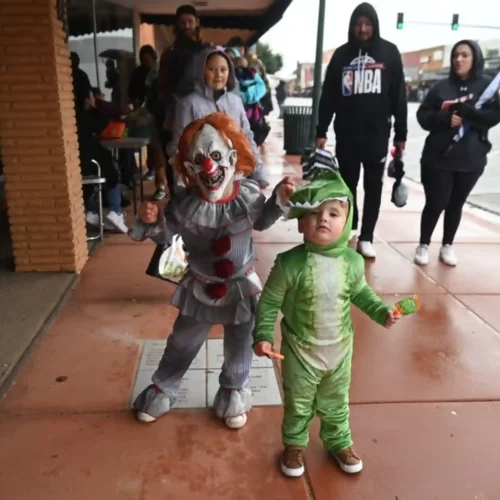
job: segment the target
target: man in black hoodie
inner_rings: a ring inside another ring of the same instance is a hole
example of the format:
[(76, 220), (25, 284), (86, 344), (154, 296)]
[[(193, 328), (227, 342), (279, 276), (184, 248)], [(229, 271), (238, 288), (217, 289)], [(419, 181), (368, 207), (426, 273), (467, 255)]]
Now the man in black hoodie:
[(394, 116), (394, 143), (399, 150), (404, 151), (407, 132), (407, 103), (401, 54), (396, 46), (380, 37), (378, 15), (370, 3), (362, 3), (353, 11), (349, 27), (348, 42), (336, 50), (328, 66), (322, 90), (316, 137), (316, 147), (324, 149), (326, 142), (326, 132), (335, 114), (336, 153), (342, 177), (354, 195), (353, 238), (356, 232), (358, 223), (358, 212), (356, 204), (356, 190), (360, 175), (361, 162), (364, 169), (364, 187), (365, 195), (362, 225), (358, 243), (358, 251), (366, 258), (375, 258), (376, 254), (372, 245), (375, 226), (379, 215), (384, 172), (391, 126), (391, 117)]
[[(164, 50), (160, 59), (158, 82), (157, 81), (159, 96), (162, 101), (162, 109), (165, 116), (158, 117), (162, 148), (165, 152), (167, 144), (172, 140), (172, 128), (175, 117), (175, 107), (177, 99), (189, 94), (193, 89), (195, 79), (194, 70), (196, 57), (211, 44), (203, 42), (200, 31), (200, 20), (196, 9), (190, 4), (184, 4), (176, 9), (176, 23), (174, 27), (175, 40), (172, 46), (168, 47)], [(167, 157), (166, 159), (167, 165), (166, 169), (168, 186), (172, 198), (174, 195), (174, 180), (173, 169)]]

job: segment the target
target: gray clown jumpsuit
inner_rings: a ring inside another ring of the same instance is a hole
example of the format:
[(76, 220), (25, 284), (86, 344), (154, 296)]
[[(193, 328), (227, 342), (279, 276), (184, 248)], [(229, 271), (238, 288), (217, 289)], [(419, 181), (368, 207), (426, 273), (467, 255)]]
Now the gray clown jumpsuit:
[[(219, 379), (220, 386), (214, 401), (215, 412), (221, 418), (234, 417), (251, 410), (251, 391), (249, 385), (249, 373), (253, 354), (252, 347), (252, 334), (255, 310), (262, 287), (254, 268), (255, 246), (252, 237), (253, 230), (262, 231), (274, 224), (284, 213), (277, 203), (276, 190), (267, 201), (257, 183), (246, 178), (237, 182), (234, 195), (223, 203), (213, 203), (203, 200), (197, 189), (180, 191), (176, 197), (166, 205), (165, 212), (156, 225), (146, 225), (138, 219), (128, 235), (134, 240), (141, 241), (150, 238), (158, 244), (167, 244), (176, 233), (182, 237), (187, 253), (189, 271), (177, 287), (171, 303), (180, 310), (158, 369), (153, 376), (153, 382), (170, 401), (170, 406), (158, 406), (152, 386), (145, 389), (136, 399), (133, 408), (158, 418), (174, 405), (182, 378), (200, 349), (211, 327), (216, 324), (224, 324), (224, 361)], [(212, 291), (217, 288), (225, 290), (221, 296), (214, 298)]]
[[(282, 427), (282, 444), (306, 447), (308, 443), (308, 427), (315, 414), (321, 419), (320, 436), (329, 452), (335, 454), (351, 446), (352, 442), (349, 421), (349, 393), (351, 378), (351, 364), (353, 349), (353, 329), (350, 310), (351, 302), (378, 323), (383, 324), (391, 308), (379, 298), (365, 280), (363, 258), (347, 246), (352, 223), (352, 211), (350, 207), (348, 219), (341, 236), (331, 247), (321, 247), (308, 242), (278, 255), (259, 302), (254, 333), (254, 344), (263, 341), (274, 342), (274, 327), (279, 310), (284, 314), (281, 324), (282, 340), (281, 351), (284, 356), (282, 367), (284, 398), (284, 415)], [(317, 180), (310, 184), (310, 189), (303, 189), (292, 197), (292, 210), (288, 218), (300, 217), (309, 209), (325, 201), (339, 198), (348, 199), (352, 207), (352, 195), (339, 176), (334, 178)]]

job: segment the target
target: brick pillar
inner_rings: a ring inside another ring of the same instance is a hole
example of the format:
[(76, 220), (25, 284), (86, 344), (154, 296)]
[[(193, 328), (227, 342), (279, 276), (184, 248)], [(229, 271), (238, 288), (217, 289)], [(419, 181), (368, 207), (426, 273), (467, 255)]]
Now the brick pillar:
[(57, 17), (55, 0), (2, 0), (0, 4), (0, 142), (4, 165), (7, 206), (11, 230), (16, 271), (67, 271), (80, 273), (88, 257), (82, 193), (70, 59), (62, 22)]

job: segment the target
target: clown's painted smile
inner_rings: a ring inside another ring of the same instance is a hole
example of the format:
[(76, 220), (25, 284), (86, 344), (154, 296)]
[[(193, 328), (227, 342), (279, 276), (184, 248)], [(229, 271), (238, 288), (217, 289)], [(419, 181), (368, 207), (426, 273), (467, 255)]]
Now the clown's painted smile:
[(221, 187), (224, 182), (226, 175), (227, 167), (218, 166), (213, 176), (205, 172), (201, 172), (198, 174), (201, 181), (209, 191), (217, 191)]

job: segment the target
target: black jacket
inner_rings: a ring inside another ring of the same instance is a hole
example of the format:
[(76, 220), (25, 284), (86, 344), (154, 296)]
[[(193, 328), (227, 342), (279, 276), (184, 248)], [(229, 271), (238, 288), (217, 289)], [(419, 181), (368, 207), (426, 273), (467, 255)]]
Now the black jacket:
[(182, 97), (192, 92), (194, 83), (193, 76), (190, 72), (195, 57), (211, 45), (200, 40), (192, 40), (185, 38), (177, 40), (171, 47), (166, 49), (162, 55), (160, 62), (159, 76), (160, 94), (163, 98), (170, 98), (173, 93), (178, 97)]
[(134, 69), (131, 75), (129, 84), (128, 93), (129, 99), (131, 103), (139, 103), (139, 105), (143, 105), (147, 92), (146, 79), (151, 69), (140, 65)]
[[(348, 42), (336, 50), (328, 66), (323, 86), (319, 109), (319, 117), (316, 136), (320, 138), (326, 137), (326, 131), (335, 113), (334, 129), (337, 139), (346, 140), (363, 143), (378, 143), (386, 153), (391, 125), (391, 116), (395, 116), (395, 141), (406, 141), (407, 133), (407, 102), (404, 76), (401, 56), (396, 46), (380, 37), (378, 17), (374, 8), (369, 3), (362, 3), (354, 10), (350, 21)], [(367, 16), (373, 23), (373, 38), (366, 44), (362, 44), (354, 37), (354, 27), (360, 16)]]
[(97, 161), (100, 164), (102, 176), (106, 177), (108, 187), (115, 186), (119, 181), (119, 176), (117, 171), (113, 168), (111, 152), (103, 147), (100, 143), (99, 136), (105, 129), (109, 123), (109, 119), (103, 111), (96, 108), (80, 111), (76, 117), (81, 169), (83, 175), (91, 175), (95, 174), (94, 167), (91, 160)]
[[(429, 92), (417, 112), (417, 120), (423, 129), (430, 132), (426, 139), (421, 159), (422, 167), (434, 167), (457, 171), (473, 171), (482, 170), (487, 162), (487, 153), (491, 150), (491, 145), (488, 139), (488, 130), (500, 122), (500, 107), (495, 98), (484, 104), (480, 110), (476, 109), (474, 105), (491, 81), (491, 77), (483, 74), (484, 62), (480, 47), (474, 41), (463, 41), (456, 43), (452, 51), (452, 58), (456, 47), (461, 44), (466, 44), (470, 46), (473, 52), (474, 62), (469, 80), (462, 80), (456, 77), (453, 71), (453, 60), (450, 64), (450, 76), (436, 84)], [(470, 130), (457, 142), (453, 140), (459, 129), (451, 127), (451, 119), (454, 112), (461, 116), (464, 122), (470, 124)], [(472, 95), (471, 99), (463, 103), (451, 104), (448, 109), (442, 109), (444, 101), (453, 101), (461, 97)]]

